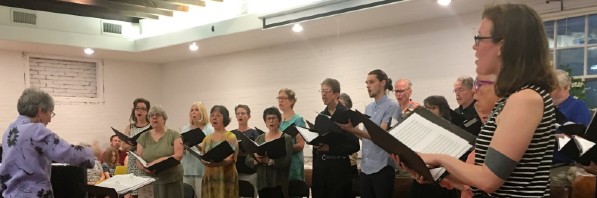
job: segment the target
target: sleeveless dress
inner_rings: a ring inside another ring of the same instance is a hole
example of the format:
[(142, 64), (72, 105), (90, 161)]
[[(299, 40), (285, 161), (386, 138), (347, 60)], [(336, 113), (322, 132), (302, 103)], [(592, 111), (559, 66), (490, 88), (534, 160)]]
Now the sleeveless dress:
[[(518, 90), (531, 89), (538, 93), (543, 99), (544, 105), (543, 116), (540, 123), (537, 128), (527, 149), (522, 157), (516, 167), (502, 186), (490, 195), (494, 197), (549, 197), (550, 183), (549, 183), (551, 163), (555, 144), (554, 131), (555, 133), (555, 110), (552, 99), (547, 91), (535, 85), (527, 85)], [(476, 140), (475, 151), (475, 165), (483, 164), (487, 150), (497, 127), (496, 122), (496, 118), (503, 109), (508, 97), (502, 97), (496, 104), (487, 122), (482, 128)], [(483, 196), (484, 192), (473, 187), (473, 191), (476, 196)]]
[[(137, 168), (135, 158), (133, 157), (129, 157), (128, 159), (127, 174), (131, 173), (137, 176), (147, 176), (145, 173)], [(129, 137), (132, 137), (145, 130), (149, 128), (151, 126), (148, 124), (143, 127), (139, 128), (134, 125), (136, 124), (130, 124), (130, 133)], [(132, 191), (131, 194), (134, 195), (139, 195), (139, 191), (148, 191), (145, 193), (141, 193), (144, 194), (152, 193), (147, 196), (142, 196), (145, 197), (153, 197), (152, 188), (153, 187), (145, 188), (145, 187), (138, 190)], [(135, 151), (132, 146), (130, 151)], [(153, 185), (149, 185), (147, 186), (151, 186)]]

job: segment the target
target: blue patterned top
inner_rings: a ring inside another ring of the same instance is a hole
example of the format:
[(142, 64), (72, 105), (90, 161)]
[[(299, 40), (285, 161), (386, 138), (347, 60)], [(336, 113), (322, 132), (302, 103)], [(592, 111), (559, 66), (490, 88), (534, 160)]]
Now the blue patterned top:
[(31, 123), (30, 118), (21, 115), (17, 117), (16, 121), (9, 125), (2, 138), (3, 152), (2, 164), (0, 167), (0, 190), (5, 198), (41, 197), (46, 198), (53, 197), (52, 185), (50, 180), (51, 172), (51, 162), (66, 163), (87, 168), (93, 167), (95, 163), (95, 158), (91, 149), (70, 144), (51, 131), (42, 123)]

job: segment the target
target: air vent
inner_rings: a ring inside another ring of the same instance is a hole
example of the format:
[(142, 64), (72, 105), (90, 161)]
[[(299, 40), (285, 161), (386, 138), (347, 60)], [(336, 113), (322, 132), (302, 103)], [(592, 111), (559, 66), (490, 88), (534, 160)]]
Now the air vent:
[(103, 32), (106, 33), (118, 34), (122, 34), (122, 25), (109, 23), (103, 23)]
[(32, 25), (36, 25), (36, 21), (37, 17), (36, 14), (32, 13), (23, 12), (19, 11), (13, 11), (13, 22), (15, 23), (28, 24)]

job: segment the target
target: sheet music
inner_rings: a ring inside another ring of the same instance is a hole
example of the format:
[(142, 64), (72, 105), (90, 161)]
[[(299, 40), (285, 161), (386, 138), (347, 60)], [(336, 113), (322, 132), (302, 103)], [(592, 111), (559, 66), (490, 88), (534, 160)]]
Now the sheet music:
[(579, 148), (581, 152), (580, 154), (581, 156), (585, 154), (591, 147), (595, 146), (595, 143), (589, 141), (583, 138), (578, 136), (574, 136), (574, 138), (577, 143), (577, 145), (581, 148)]
[(113, 188), (119, 194), (123, 194), (128, 192), (139, 188), (151, 183), (155, 181), (155, 179), (150, 177), (144, 177), (136, 176), (132, 174), (126, 174), (124, 175), (115, 175), (109, 179), (106, 180), (96, 185), (97, 186), (108, 188)]
[[(449, 131), (437, 125), (417, 114), (411, 114), (409, 119), (404, 120), (401, 124), (394, 128), (389, 133), (404, 144), (416, 152), (427, 153), (446, 154), (457, 158), (463, 155), (473, 147), (468, 142)], [(438, 178), (445, 172), (445, 168), (439, 168), (431, 169), (430, 171), (435, 180)]]
[(144, 167), (147, 167), (147, 162), (139, 156), (133, 152), (131, 151), (129, 151), (129, 154), (133, 155)]
[(312, 142), (315, 138), (319, 137), (319, 134), (317, 133), (312, 132), (307, 129), (300, 127), (296, 127), (302, 137), (308, 142)]
[(558, 146), (558, 150), (560, 150), (572, 139), (567, 136), (561, 136), (563, 137), (558, 137), (557, 140)]

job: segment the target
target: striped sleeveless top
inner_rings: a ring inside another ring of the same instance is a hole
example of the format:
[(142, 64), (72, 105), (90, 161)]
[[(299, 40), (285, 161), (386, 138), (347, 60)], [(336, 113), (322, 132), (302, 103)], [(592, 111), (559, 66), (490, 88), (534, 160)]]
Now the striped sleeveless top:
[[(531, 89), (540, 94), (543, 99), (544, 105), (543, 118), (538, 126), (526, 151), (513, 171), (505, 183), (498, 189), (489, 195), (495, 197), (549, 197), (549, 191), (550, 187), (549, 182), (553, 151), (555, 144), (554, 131), (555, 133), (555, 110), (552, 99), (547, 91), (535, 85), (527, 85), (518, 90)], [(476, 140), (475, 149), (475, 164), (479, 165), (484, 163), (485, 155), (491, 141), (496, 128), (496, 118), (502, 110), (508, 98), (503, 96), (495, 105), (487, 122), (482, 128)], [(475, 195), (486, 193), (473, 187), (473, 191)]]

